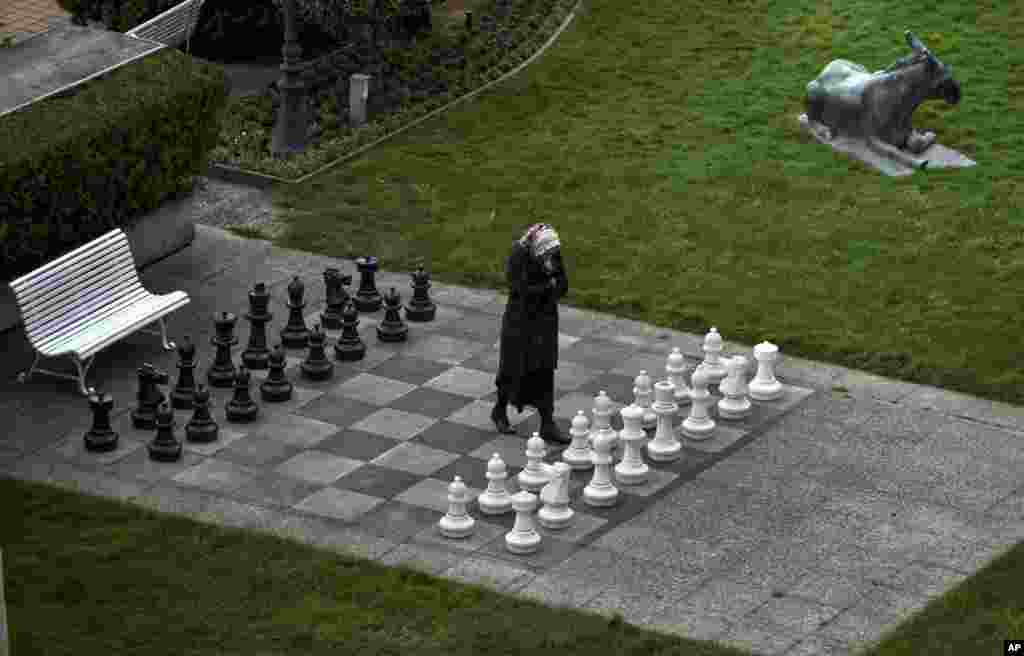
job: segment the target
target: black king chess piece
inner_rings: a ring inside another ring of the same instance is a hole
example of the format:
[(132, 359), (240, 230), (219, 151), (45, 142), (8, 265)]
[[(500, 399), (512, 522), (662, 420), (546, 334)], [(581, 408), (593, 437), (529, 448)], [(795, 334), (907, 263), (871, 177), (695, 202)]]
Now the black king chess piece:
[(283, 402), (291, 399), (294, 385), (286, 379), (285, 372), (286, 363), (283, 348), (279, 343), (270, 354), (268, 376), (260, 386), (261, 398), (267, 402)]
[(214, 313), (215, 336), (211, 338), (211, 344), (216, 347), (215, 357), (207, 373), (207, 380), (210, 386), (220, 388), (228, 388), (232, 386), (235, 374), (235, 366), (231, 359), (231, 347), (238, 343), (238, 338), (233, 334), (237, 319), (236, 315), (226, 312)]
[(250, 323), (250, 334), (248, 344), (241, 357), (244, 365), (251, 370), (264, 370), (268, 368), (269, 350), (267, 346), (266, 324), (274, 317), (268, 310), (270, 295), (264, 283), (257, 283), (249, 294), (250, 309), (244, 316)]
[(231, 422), (251, 422), (257, 417), (259, 409), (250, 393), (250, 374), (243, 364), (238, 369), (235, 380), (233, 398), (226, 404), (226, 419)]
[(165, 399), (164, 394), (158, 389), (156, 385), (166, 385), (170, 381), (167, 373), (158, 369), (149, 363), (144, 363), (138, 370), (139, 387), (137, 396), (138, 406), (130, 413), (134, 428), (150, 430), (156, 427), (156, 409)]
[(327, 268), (324, 272), (324, 278), (326, 294), (326, 310), (321, 315), (321, 323), (324, 329), (335, 330), (341, 328), (341, 313), (345, 304), (350, 298), (345, 287), (352, 284), (352, 275), (342, 275), (338, 268)]
[(346, 305), (342, 313), (342, 332), (334, 347), (336, 359), (343, 361), (354, 361), (361, 360), (365, 356), (366, 348), (358, 332), (359, 319), (357, 310), (354, 302), (350, 300)]
[(411, 285), (413, 292), (410, 300), (405, 307), (406, 317), (409, 321), (418, 322), (434, 321), (436, 314), (436, 306), (428, 295), (431, 284), (429, 275), (421, 265), (411, 276), (412, 280)]
[(315, 324), (309, 338), (307, 358), (300, 364), (300, 370), (305, 378), (315, 381), (321, 381), (329, 379), (333, 375), (334, 365), (328, 359), (325, 352), (326, 335), (320, 329), (319, 324)]
[(409, 329), (401, 317), (401, 298), (395, 288), (391, 287), (389, 291), (384, 297), (386, 307), (385, 316), (377, 328), (378, 339), (383, 342), (401, 342), (406, 341)]
[(116, 449), (118, 442), (118, 433), (113, 430), (110, 421), (110, 415), (113, 405), (113, 399), (111, 395), (90, 387), (88, 399), (93, 416), (93, 422), (91, 427), (84, 436), (84, 441), (87, 451), (94, 452), (108, 452)]
[(156, 419), (156, 434), (154, 438), (147, 446), (150, 459), (163, 462), (173, 462), (179, 460), (182, 454), (182, 444), (174, 434), (174, 418), (173, 411), (167, 403), (163, 401), (158, 408)]
[(306, 348), (310, 332), (305, 324), (303, 313), (306, 304), (303, 299), (305, 288), (299, 277), (295, 276), (293, 281), (287, 286), (289, 315), (286, 325), (280, 334), (282, 342), (285, 348), (302, 349)]
[(195, 358), (196, 348), (192, 342), (190, 335), (186, 335), (182, 344), (177, 347), (179, 358), (178, 368), (180, 373), (175, 387), (170, 394), (172, 408), (184, 410), (192, 408), (196, 384), (194, 376), (194, 371), (197, 365)]
[(187, 423), (185, 428), (186, 438), (189, 442), (207, 443), (215, 441), (218, 435), (219, 428), (217, 423), (212, 419), (210, 404), (210, 393), (206, 385), (198, 384), (195, 392), (193, 416)]
[(361, 313), (375, 312), (380, 309), (383, 303), (382, 297), (376, 287), (375, 277), (378, 267), (378, 260), (375, 256), (358, 257), (355, 262), (360, 275), (360, 284), (354, 299), (357, 310)]

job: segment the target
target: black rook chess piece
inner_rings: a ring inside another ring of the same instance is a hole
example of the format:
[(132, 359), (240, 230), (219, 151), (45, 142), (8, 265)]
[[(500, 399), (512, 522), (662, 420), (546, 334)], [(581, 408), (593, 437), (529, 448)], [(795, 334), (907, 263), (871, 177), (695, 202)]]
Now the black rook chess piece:
[(333, 373), (334, 365), (327, 358), (325, 351), (326, 336), (320, 329), (319, 324), (315, 324), (309, 338), (307, 358), (300, 364), (300, 370), (305, 377), (314, 381), (321, 381), (330, 378)]
[(287, 348), (304, 349), (307, 345), (310, 332), (306, 326), (302, 311), (306, 304), (303, 299), (305, 288), (299, 277), (295, 276), (293, 281), (287, 286), (289, 315), (285, 328), (280, 332), (282, 344)]
[(170, 381), (167, 373), (158, 369), (149, 363), (144, 363), (138, 370), (139, 386), (137, 398), (139, 406), (131, 412), (132, 423), (135, 428), (151, 430), (156, 426), (156, 409), (165, 399), (164, 394), (158, 389), (156, 385), (166, 385)]
[(391, 287), (384, 299), (386, 305), (385, 316), (377, 328), (377, 335), (379, 340), (385, 342), (402, 342), (407, 339), (408, 328), (402, 319), (400, 313), (401, 305), (401, 298), (394, 287)]
[(93, 422), (91, 427), (84, 436), (84, 441), (87, 451), (96, 452), (108, 452), (116, 449), (119, 436), (112, 428), (110, 422), (110, 412), (113, 406), (113, 399), (111, 395), (90, 387), (88, 401), (93, 414)]
[(193, 400), (196, 384), (194, 376), (194, 371), (196, 367), (195, 355), (196, 349), (189, 335), (185, 335), (183, 344), (177, 347), (179, 358), (179, 377), (175, 387), (170, 394), (172, 407), (176, 409), (192, 409)]
[(355, 305), (360, 313), (374, 312), (380, 309), (383, 303), (382, 297), (376, 287), (375, 274), (378, 268), (378, 260), (375, 256), (358, 257), (355, 262), (361, 277), (359, 287), (355, 296)]
[(207, 373), (207, 380), (210, 386), (220, 388), (228, 388), (232, 386), (235, 374), (235, 366), (231, 359), (231, 347), (237, 343), (238, 339), (233, 333), (237, 319), (236, 315), (226, 312), (214, 313), (215, 336), (211, 338), (211, 344), (216, 347), (215, 358)]
[(429, 289), (431, 285), (429, 274), (421, 266), (411, 274), (412, 281), (411, 286), (413, 290), (412, 297), (405, 307), (406, 317), (409, 321), (420, 322), (433, 321), (436, 315), (436, 306), (429, 296)]
[(150, 459), (157, 461), (170, 462), (180, 460), (182, 453), (182, 444), (175, 436), (173, 432), (174, 424), (174, 418), (172, 408), (164, 401), (158, 408), (156, 422), (156, 434), (154, 438), (147, 446)]
[(226, 404), (226, 417), (229, 422), (248, 422), (254, 420), (258, 414), (258, 407), (252, 398), (250, 392), (250, 374), (243, 364), (238, 369), (235, 380), (233, 398)]
[(345, 287), (352, 283), (352, 275), (342, 275), (338, 268), (327, 268), (324, 272), (324, 277), (326, 293), (326, 310), (321, 315), (321, 324), (325, 329), (336, 330), (341, 327), (341, 313), (345, 304), (349, 299), (349, 295)]
[(279, 343), (270, 355), (268, 376), (260, 386), (261, 396), (264, 401), (271, 402), (281, 402), (289, 400), (292, 396), (293, 386), (285, 377), (285, 354)]
[(342, 332), (334, 347), (336, 359), (343, 361), (354, 361), (361, 360), (365, 356), (366, 348), (358, 332), (359, 318), (354, 302), (350, 300), (346, 305), (342, 315)]
[(268, 366), (269, 350), (267, 346), (266, 325), (274, 316), (268, 310), (270, 295), (264, 283), (257, 283), (249, 294), (250, 309), (244, 316), (250, 323), (250, 335), (248, 344), (241, 357), (244, 365), (251, 370), (265, 370)]
[(193, 416), (185, 426), (186, 439), (191, 442), (207, 443), (217, 440), (219, 427), (212, 417), (210, 406), (210, 392), (205, 385), (199, 384), (194, 394), (194, 407)]

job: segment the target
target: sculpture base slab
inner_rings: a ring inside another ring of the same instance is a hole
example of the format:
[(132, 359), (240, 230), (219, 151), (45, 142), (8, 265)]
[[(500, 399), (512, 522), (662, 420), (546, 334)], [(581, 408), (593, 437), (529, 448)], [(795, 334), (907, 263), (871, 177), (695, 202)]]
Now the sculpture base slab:
[[(893, 176), (904, 176), (913, 174), (916, 170), (904, 164), (882, 156), (871, 150), (864, 139), (839, 135), (829, 138), (829, 129), (821, 123), (810, 121), (806, 114), (801, 114), (798, 119), (802, 128), (819, 142), (830, 146), (834, 149), (865, 163), (886, 175)], [(936, 143), (915, 157), (929, 161), (927, 169), (972, 167), (977, 163), (956, 151)]]

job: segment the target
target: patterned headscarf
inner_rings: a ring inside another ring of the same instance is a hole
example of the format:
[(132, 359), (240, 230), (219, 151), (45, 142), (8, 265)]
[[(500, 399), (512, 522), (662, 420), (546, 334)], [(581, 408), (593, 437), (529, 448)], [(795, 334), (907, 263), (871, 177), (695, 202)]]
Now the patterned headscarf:
[(557, 233), (551, 225), (542, 223), (531, 225), (520, 240), (522, 245), (530, 248), (534, 256), (539, 258), (553, 249), (560, 247), (560, 241)]

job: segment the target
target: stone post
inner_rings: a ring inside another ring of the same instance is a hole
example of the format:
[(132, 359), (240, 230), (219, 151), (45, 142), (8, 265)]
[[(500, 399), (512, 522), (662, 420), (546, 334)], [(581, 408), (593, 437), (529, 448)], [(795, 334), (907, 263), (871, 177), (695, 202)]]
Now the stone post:
[(298, 42), (296, 26), (296, 0), (284, 0), (285, 28), (285, 41), (282, 49), (283, 61), (281, 67), (282, 75), (278, 84), (280, 92), (280, 103), (271, 142), (271, 153), (276, 157), (285, 157), (305, 150), (308, 131), (308, 122), (309, 104), (305, 92), (305, 86), (299, 75), (301, 69), (299, 63), (302, 50)]
[(370, 76), (365, 74), (355, 73), (350, 76), (349, 111), (349, 124), (354, 127), (363, 126), (366, 122), (367, 118), (366, 109)]

